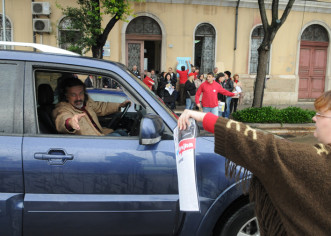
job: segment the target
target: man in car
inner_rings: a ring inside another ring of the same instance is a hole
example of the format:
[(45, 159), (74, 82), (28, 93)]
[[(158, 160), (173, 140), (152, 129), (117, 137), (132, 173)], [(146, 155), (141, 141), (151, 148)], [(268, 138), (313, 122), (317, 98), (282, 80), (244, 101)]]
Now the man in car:
[(97, 102), (88, 97), (85, 85), (81, 80), (72, 76), (65, 76), (65, 78), (61, 78), (61, 82), (59, 88), (59, 102), (53, 111), (53, 117), (57, 131), (60, 133), (76, 134), (81, 135), (94, 135), (103, 136), (101, 135), (118, 136), (127, 135), (123, 130), (115, 131), (111, 129), (101, 127), (101, 126), (98, 120), (98, 116), (103, 116), (118, 112), (121, 107), (127, 106), (131, 102), (127, 100), (122, 103), (102, 102)]

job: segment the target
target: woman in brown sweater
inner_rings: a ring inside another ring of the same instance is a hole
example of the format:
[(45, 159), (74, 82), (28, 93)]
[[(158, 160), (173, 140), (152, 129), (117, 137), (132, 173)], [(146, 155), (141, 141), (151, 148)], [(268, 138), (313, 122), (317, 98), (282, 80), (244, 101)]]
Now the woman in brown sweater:
[(204, 129), (215, 134), (215, 152), (227, 158), (226, 172), (234, 176), (237, 165), (245, 168), (253, 173), (250, 186), (250, 198), (257, 205), (255, 209), (259, 224), (261, 236), (286, 235), (311, 235), (322, 236), (331, 235), (331, 115), (331, 91), (327, 91), (315, 101), (316, 114), (313, 118), (316, 128), (314, 135), (321, 143), (314, 145), (293, 142), (277, 138), (271, 134), (266, 134), (253, 129), (242, 123), (216, 116), (210, 113), (205, 113), (189, 110), (183, 112), (178, 121), (179, 129), (186, 129), (188, 119), (192, 118), (203, 123)]

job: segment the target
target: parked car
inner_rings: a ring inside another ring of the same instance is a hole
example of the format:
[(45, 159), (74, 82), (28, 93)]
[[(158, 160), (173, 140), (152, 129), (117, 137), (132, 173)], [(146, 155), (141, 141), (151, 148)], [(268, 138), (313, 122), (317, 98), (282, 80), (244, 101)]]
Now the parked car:
[[(200, 206), (200, 212), (180, 212), (173, 132), (177, 124), (177, 117), (152, 92), (123, 65), (119, 63), (78, 56), (24, 51), (0, 50), (0, 102), (1, 106), (0, 119), (0, 235), (58, 235), (178, 235), (258, 235), (258, 229), (253, 212), (253, 205), (249, 203), (247, 195), (243, 194), (240, 182), (226, 178), (224, 174), (225, 158), (214, 153), (214, 136), (204, 136), (202, 131), (196, 140), (196, 167)], [(132, 103), (130, 111), (125, 109), (119, 113), (99, 118), (102, 125), (110, 127), (115, 124), (128, 132), (129, 136), (123, 137), (101, 136), (86, 136), (59, 134), (52, 128), (52, 120), (41, 116), (40, 107), (47, 105), (52, 108), (56, 100), (58, 80), (64, 73), (71, 73), (83, 80), (89, 75), (110, 78), (120, 84), (120, 90), (106, 89), (88, 89), (89, 96), (95, 100), (119, 102), (128, 98)], [(47, 92), (37, 89), (42, 85), (48, 88)]]

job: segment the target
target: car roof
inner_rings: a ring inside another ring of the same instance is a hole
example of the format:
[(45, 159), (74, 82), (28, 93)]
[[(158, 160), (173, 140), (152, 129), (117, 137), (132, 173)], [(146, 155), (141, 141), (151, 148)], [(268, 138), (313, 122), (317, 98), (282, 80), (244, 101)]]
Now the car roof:
[[(44, 62), (57, 63), (69, 65), (86, 66), (91, 67), (91, 66), (100, 68), (100, 61), (102, 65), (103, 64), (105, 69), (109, 68), (109, 64), (119, 67), (123, 70), (127, 70), (126, 66), (122, 63), (111, 61), (82, 56), (76, 53), (59, 48), (41, 44), (16, 42), (0, 41), (0, 45), (4, 45), (19, 46), (36, 48), (42, 52), (27, 51), (23, 50), (16, 50), (4, 49), (0, 50), (0, 59), (7, 60), (31, 61), (38, 62)], [(95, 60), (92, 63), (91, 60)], [(78, 59), (83, 59), (79, 61)], [(73, 59), (75, 58), (78, 60)]]
[(13, 46), (30, 47), (36, 49), (42, 52), (52, 53), (59, 54), (72, 55), (79, 56), (81, 55), (70, 51), (55, 47), (47, 45), (34, 43), (15, 42), (5, 41), (0, 41), (0, 45), (9, 46)]

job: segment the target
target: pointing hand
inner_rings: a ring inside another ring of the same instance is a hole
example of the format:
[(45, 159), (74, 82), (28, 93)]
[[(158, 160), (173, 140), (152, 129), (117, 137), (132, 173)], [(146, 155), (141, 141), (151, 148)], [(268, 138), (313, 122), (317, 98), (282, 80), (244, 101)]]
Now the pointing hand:
[(76, 130), (80, 130), (79, 122), (82, 117), (86, 115), (85, 113), (81, 113), (83, 114), (78, 114), (73, 116), (69, 121), (69, 125), (74, 129)]

